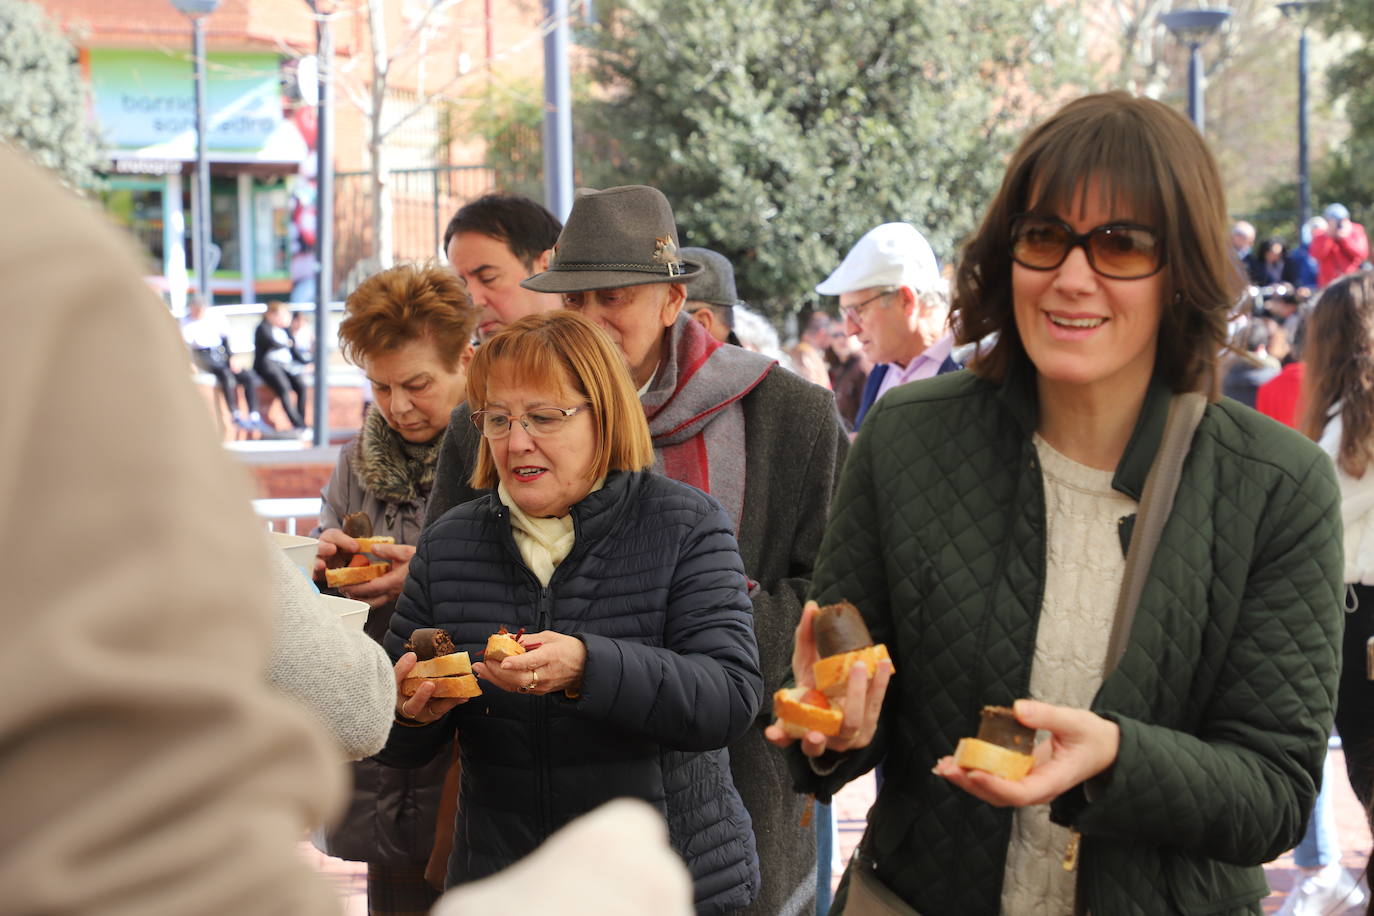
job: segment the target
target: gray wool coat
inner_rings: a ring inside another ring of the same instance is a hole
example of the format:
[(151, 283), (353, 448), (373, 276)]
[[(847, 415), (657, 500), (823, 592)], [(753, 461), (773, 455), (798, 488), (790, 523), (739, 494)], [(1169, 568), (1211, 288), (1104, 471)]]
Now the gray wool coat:
[[(790, 679), (793, 641), (840, 470), (850, 445), (831, 392), (777, 366), (741, 400), (745, 416), (746, 474), (744, 506), (738, 542), (746, 573), (751, 581), (751, 597), (766, 698)], [(763, 878), (758, 899), (741, 913), (778, 916), (813, 912), (816, 871), (814, 826), (801, 826), (811, 800), (794, 791), (784, 754), (763, 739), (762, 730), (771, 720), (771, 703), (766, 701), (753, 728), (729, 746), (732, 776), (753, 822)], [(453, 507), (483, 494), (468, 484), (480, 440), (465, 403), (454, 411), (439, 452), (437, 472), (426, 514), (426, 527)]]
[[(336, 828), (316, 835), (316, 845), (326, 854), (353, 861), (424, 868), (432, 852), (443, 781), (452, 754), (446, 752), (421, 769), (406, 770), (389, 767), (369, 758), (350, 763), (354, 783), (348, 808)], [(415, 545), (419, 539), (424, 508), (420, 501), (391, 502), (381, 498), (362, 482), (370, 471), (357, 439), (340, 450), (335, 472), (322, 490), (322, 510), (314, 535), (327, 528), (339, 528), (344, 515), (365, 511), (372, 520), (376, 536), (394, 536), (397, 543)], [(370, 611), (367, 626), (368, 634), (380, 645), (396, 603), (389, 602)]]

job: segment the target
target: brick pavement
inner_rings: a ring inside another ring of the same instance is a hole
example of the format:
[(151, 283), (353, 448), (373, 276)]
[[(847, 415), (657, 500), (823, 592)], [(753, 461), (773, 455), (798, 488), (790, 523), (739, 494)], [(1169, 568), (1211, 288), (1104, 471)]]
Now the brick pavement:
[[(1366, 819), (1346, 780), (1338, 779), (1334, 806), (1345, 866), (1358, 875), (1365, 869), (1371, 847), (1371, 837)], [(848, 785), (835, 799), (840, 835), (840, 853), (833, 879), (837, 884), (843, 865), (861, 837), (868, 809), (873, 802), (873, 781), (871, 776), (865, 776)], [(302, 853), (336, 884), (344, 902), (346, 916), (366, 916), (366, 882), (364, 866), (330, 858), (303, 844)], [(1273, 893), (1264, 902), (1264, 913), (1274, 914), (1282, 904), (1284, 897), (1296, 882), (1299, 873), (1289, 852), (1265, 867)], [(1363, 916), (1363, 907), (1349, 909), (1326, 916)], [(1333, 750), (1337, 772), (1344, 774), (1344, 760), (1340, 750)]]

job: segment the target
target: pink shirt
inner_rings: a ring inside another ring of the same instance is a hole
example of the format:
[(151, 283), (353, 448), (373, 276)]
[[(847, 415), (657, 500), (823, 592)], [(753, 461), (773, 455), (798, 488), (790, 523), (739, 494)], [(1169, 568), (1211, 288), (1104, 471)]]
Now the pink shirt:
[(951, 354), (953, 345), (952, 334), (947, 334), (913, 359), (904, 368), (895, 363), (888, 364), (888, 370), (879, 386), (875, 401), (892, 388), (913, 381), (931, 378), (938, 374), (939, 368)]

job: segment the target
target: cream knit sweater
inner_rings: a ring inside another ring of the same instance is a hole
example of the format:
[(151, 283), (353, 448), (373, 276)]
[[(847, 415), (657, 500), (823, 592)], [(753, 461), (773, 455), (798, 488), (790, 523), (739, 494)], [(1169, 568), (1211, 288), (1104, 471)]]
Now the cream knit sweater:
[[(1087, 709), (1102, 681), (1108, 640), (1125, 564), (1117, 529), (1119, 518), (1136, 512), (1136, 501), (1111, 489), (1112, 472), (1085, 467), (1057, 452), (1037, 435), (1034, 440), (1042, 467), (1046, 505), (1048, 556), (1045, 589), (1037, 632), (1030, 688), (1032, 699)], [(1074, 875), (1061, 866), (1069, 831), (1050, 822), (1048, 804), (1016, 810), (1003, 883), (1002, 913), (1011, 916), (1065, 916), (1073, 911)]]
[(348, 630), (336, 615), (324, 606), (297, 567), (274, 545), (269, 544), (276, 620), (267, 680), (276, 690), (303, 705), (337, 742), (345, 759), (356, 760), (377, 753), (384, 746), (393, 721), (396, 687), (392, 665), (384, 649), (361, 630)]

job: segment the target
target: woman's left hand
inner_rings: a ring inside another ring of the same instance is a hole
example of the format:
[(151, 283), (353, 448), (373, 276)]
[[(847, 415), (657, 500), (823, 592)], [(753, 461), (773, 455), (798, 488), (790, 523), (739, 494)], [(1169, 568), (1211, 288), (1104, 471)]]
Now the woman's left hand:
[(1048, 803), (1069, 789), (1105, 772), (1115, 763), (1119, 751), (1120, 731), (1117, 724), (1090, 711), (1029, 700), (1018, 700), (1015, 704), (1015, 716), (1025, 726), (1050, 731), (1050, 737), (1036, 745), (1034, 766), (1022, 781), (1013, 781), (982, 771), (965, 769), (955, 764), (952, 755), (937, 760), (933, 772), (967, 792), (993, 805), (1020, 807)]
[(506, 691), (542, 695), (569, 689), (576, 691), (581, 685), (587, 654), (585, 644), (576, 637), (549, 631), (524, 634), (521, 640), (522, 645), (539, 644), (525, 653), (508, 657), (495, 667), (482, 661), (472, 666), (479, 677)]
[(398, 598), (402, 591), (408, 572), (408, 565), (416, 550), (415, 546), (400, 544), (379, 544), (373, 546), (370, 552), (378, 559), (391, 563), (391, 569), (385, 574), (369, 581), (356, 585), (340, 589), (340, 593), (346, 597), (367, 602), (373, 608), (383, 605)]

